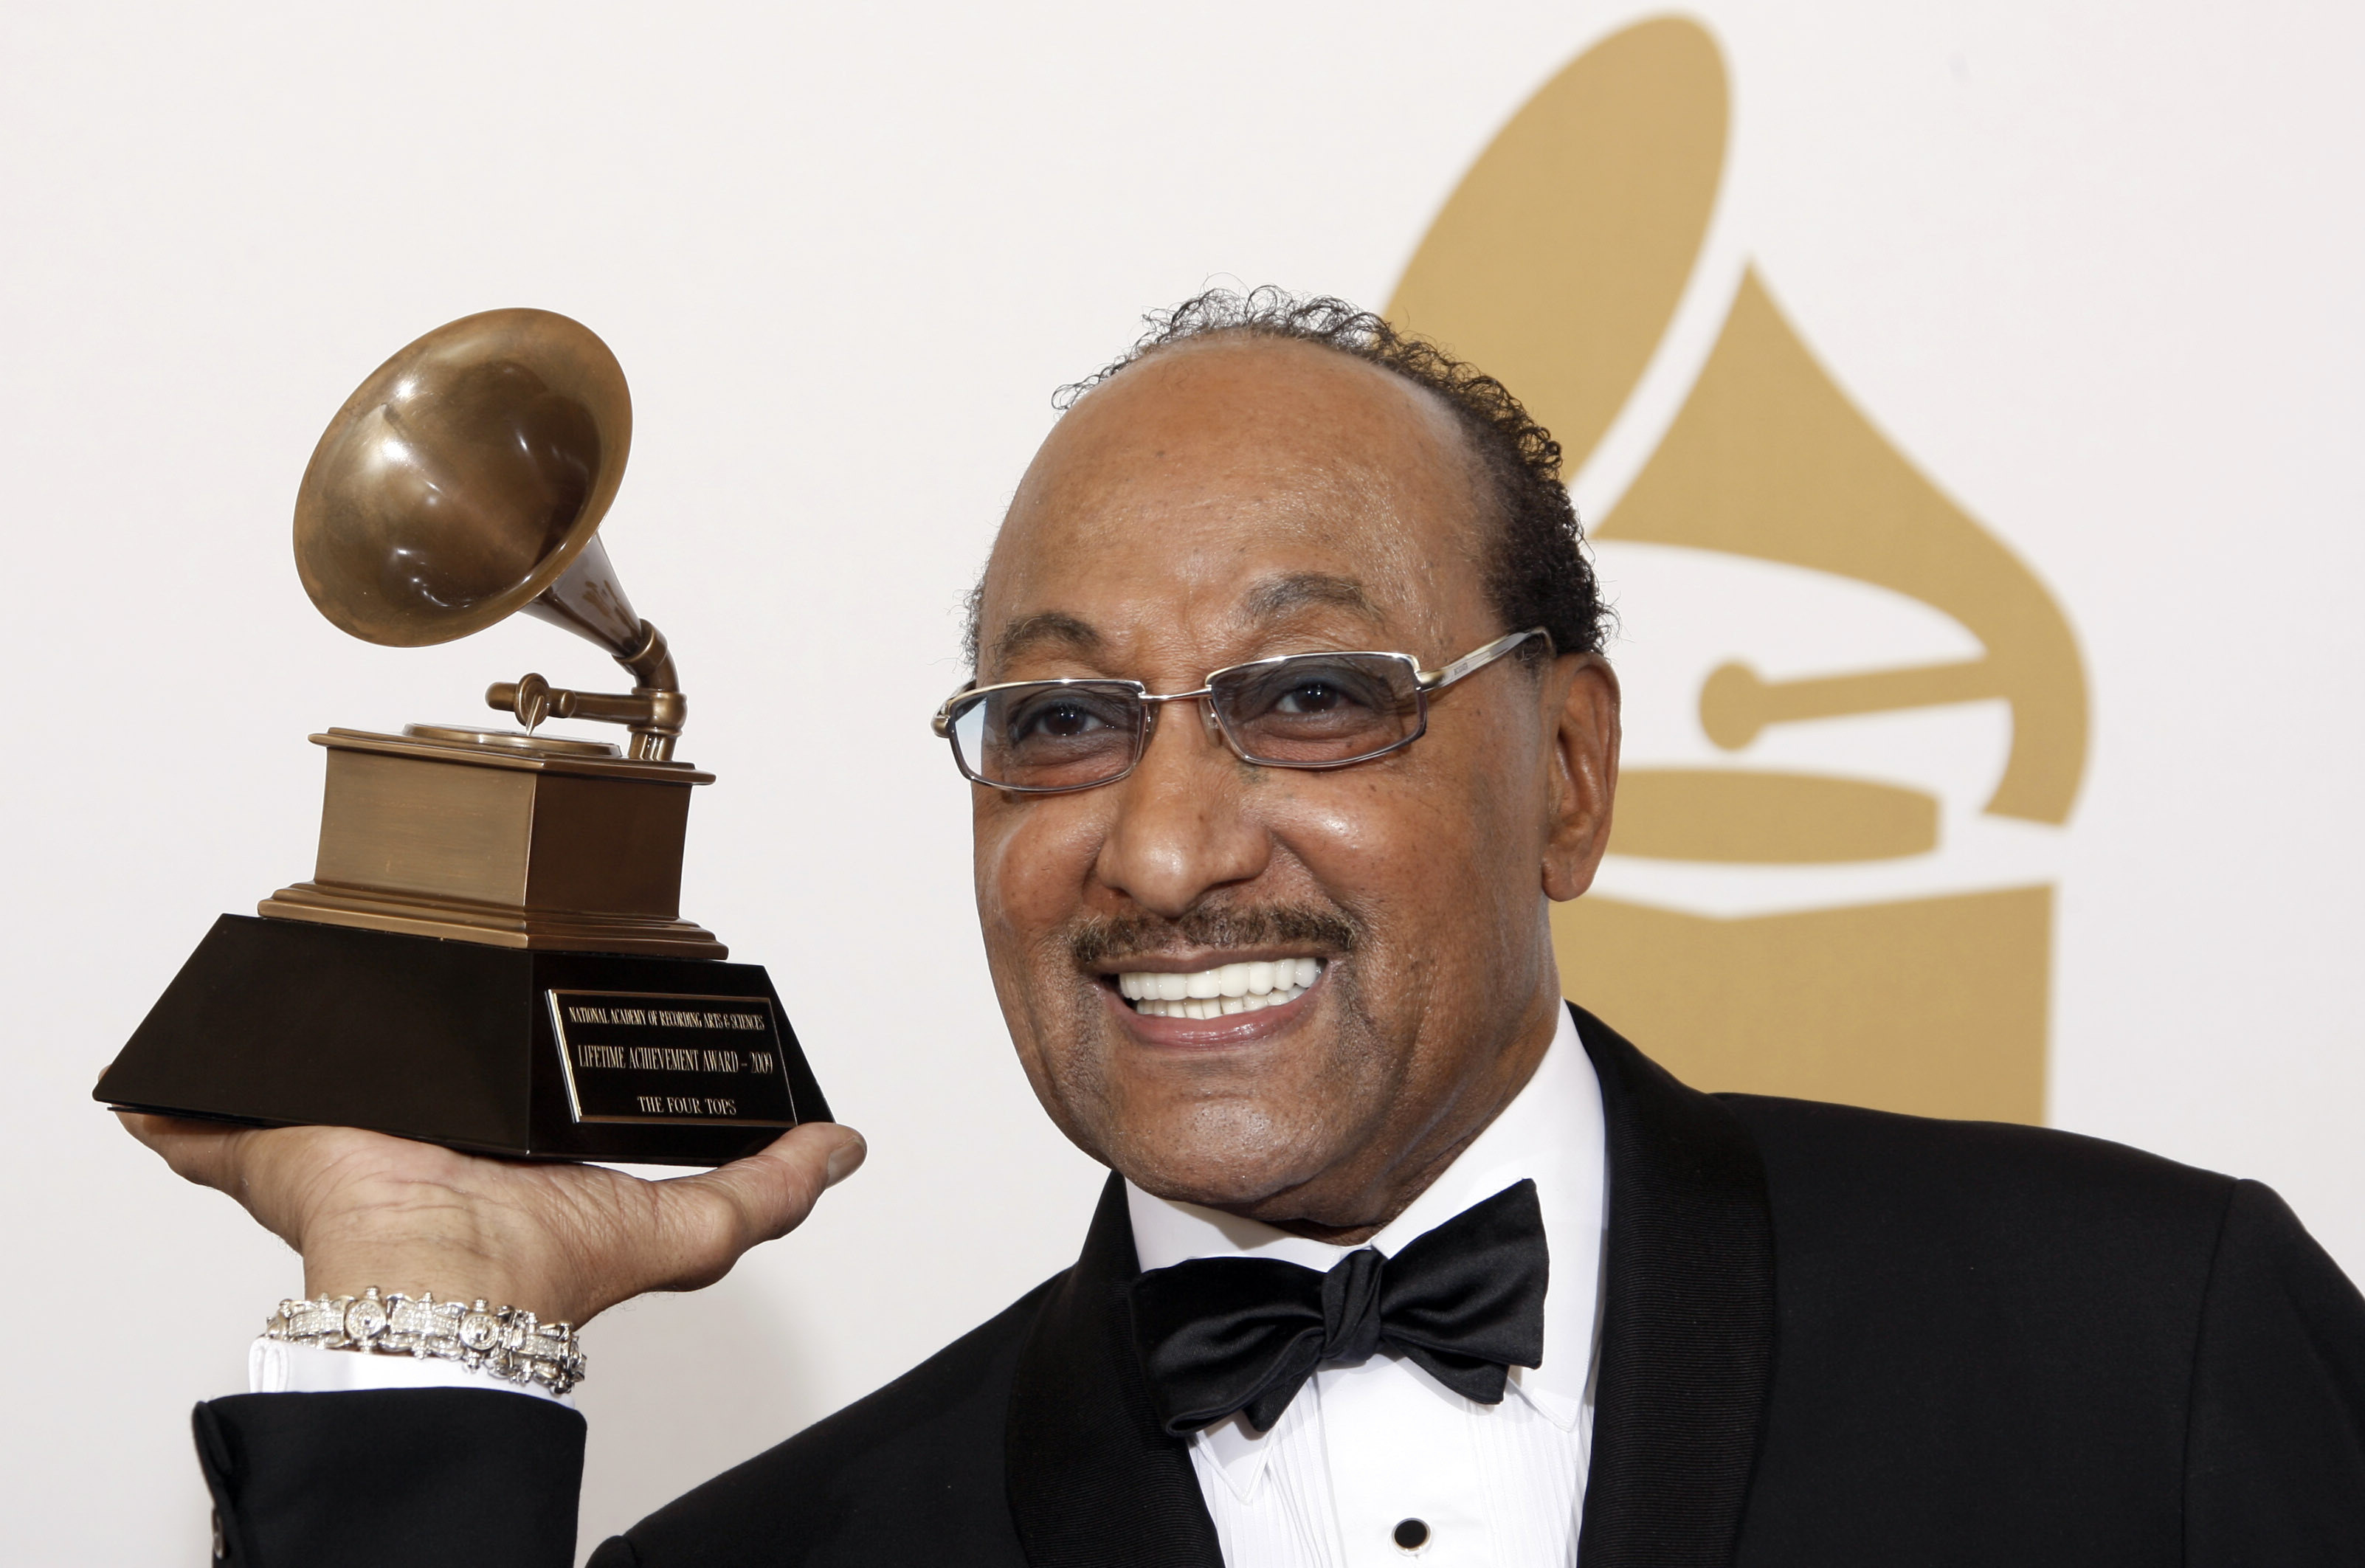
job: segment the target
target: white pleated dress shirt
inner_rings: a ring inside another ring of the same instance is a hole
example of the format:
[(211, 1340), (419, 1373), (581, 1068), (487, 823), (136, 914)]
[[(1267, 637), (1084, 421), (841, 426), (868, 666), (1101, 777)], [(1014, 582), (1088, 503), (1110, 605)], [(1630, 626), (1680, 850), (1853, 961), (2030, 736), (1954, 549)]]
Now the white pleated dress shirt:
[[(1589, 1456), (1606, 1193), (1606, 1145), (1598, 1082), (1564, 1008), (1556, 1036), (1530, 1082), (1419, 1198), (1366, 1244), (1392, 1256), (1411, 1240), (1524, 1178), (1535, 1180), (1550, 1256), (1542, 1367), (1513, 1370), (1503, 1402), (1480, 1406), (1445, 1388), (1412, 1362), (1384, 1352), (1359, 1365), (1325, 1365), (1307, 1382), (1272, 1429), (1259, 1435), (1237, 1416), (1195, 1436), (1190, 1451), (1228, 1568), (1402, 1568), (1412, 1558), (1427, 1568), (1566, 1568), (1574, 1562)], [(1158, 1199), (1126, 1183), (1138, 1262), (1148, 1270), (1205, 1257), (1264, 1256), (1326, 1271), (1354, 1249), (1315, 1241), (1214, 1210)], [(449, 1362), (334, 1351), (256, 1339), (250, 1361), (250, 1390), (262, 1394), (434, 1386), (482, 1387), (551, 1397)], [(1400, 1525), (1419, 1520), (1424, 1544), (1408, 1551), (1395, 1543)]]
[[(1566, 1010), (1555, 1039), (1531, 1081), (1421, 1197), (1366, 1244), (1387, 1254), (1525, 1177), (1536, 1181), (1550, 1260), (1542, 1367), (1515, 1370), (1500, 1405), (1481, 1406), (1448, 1390), (1411, 1361), (1391, 1355), (1317, 1370), (1271, 1431), (1258, 1434), (1237, 1416), (1197, 1435), (1191, 1454), (1228, 1568), (1401, 1568), (1413, 1558), (1428, 1568), (1559, 1568), (1574, 1563), (1589, 1453), (1606, 1193), (1606, 1146), (1598, 1083)], [(1267, 1257), (1327, 1271), (1351, 1251), (1209, 1209), (1158, 1199), (1127, 1184), (1138, 1261), (1146, 1271), (1207, 1257)], [(1397, 1544), (1400, 1525), (1420, 1523), (1401, 1532), (1424, 1543), (1409, 1551)]]

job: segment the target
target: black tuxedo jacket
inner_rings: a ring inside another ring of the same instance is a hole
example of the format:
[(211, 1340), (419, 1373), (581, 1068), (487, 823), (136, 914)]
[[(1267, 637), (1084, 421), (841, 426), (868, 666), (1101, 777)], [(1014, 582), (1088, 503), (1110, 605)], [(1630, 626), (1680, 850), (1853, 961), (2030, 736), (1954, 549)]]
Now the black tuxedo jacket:
[[(2365, 1302), (2270, 1191), (2097, 1141), (2025, 1127), (1920, 1120), (1811, 1103), (1693, 1092), (1579, 1011), (1607, 1112), (1609, 1211), (1596, 1428), (1578, 1551), (1583, 1568), (1849, 1568), (1853, 1565), (2348, 1565), (2365, 1564)], [(790, 1565), (1220, 1568), (1219, 1550), (1183, 1444), (1159, 1433), (1124, 1328), (1121, 1289), (1138, 1270), (1121, 1186), (1112, 1178), (1076, 1264), (893, 1383), (682, 1497), (598, 1550), (594, 1568), (786, 1568)], [(561, 1568), (571, 1562), (584, 1424), (566, 1407), (489, 1390), (231, 1396), (197, 1406), (196, 1437), (229, 1561), (259, 1568), (474, 1563)]]

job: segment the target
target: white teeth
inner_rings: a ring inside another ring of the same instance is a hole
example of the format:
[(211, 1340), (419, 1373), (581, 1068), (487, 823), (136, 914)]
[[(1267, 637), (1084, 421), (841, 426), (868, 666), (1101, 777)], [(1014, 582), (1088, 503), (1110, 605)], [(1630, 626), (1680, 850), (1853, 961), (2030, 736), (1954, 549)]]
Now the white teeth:
[(1292, 987), (1260, 996), (1252, 995), (1237, 998), (1184, 999), (1171, 1002), (1155, 996), (1141, 998), (1138, 1010), (1146, 1015), (1205, 1019), (1260, 1011), (1268, 1006), (1283, 1005), (1304, 994), (1303, 988)]
[(1227, 964), (1190, 974), (1158, 971), (1128, 971), (1115, 976), (1118, 991), (1146, 1015), (1203, 1019), (1252, 1012), (1295, 1001), (1319, 977), (1325, 961), (1308, 958)]

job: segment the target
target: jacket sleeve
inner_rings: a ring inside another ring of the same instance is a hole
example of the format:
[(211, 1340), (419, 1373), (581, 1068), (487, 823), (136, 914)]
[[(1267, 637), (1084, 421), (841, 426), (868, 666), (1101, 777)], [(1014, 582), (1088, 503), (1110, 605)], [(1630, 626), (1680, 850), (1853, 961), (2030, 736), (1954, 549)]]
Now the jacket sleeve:
[(2257, 1182), (2237, 1183), (2225, 1214), (2202, 1309), (2190, 1408), (2185, 1499), (2185, 1561), (2194, 1568), (2226, 1568), (2252, 1564), (2293, 1568), (2365, 1563), (2365, 1299), (2273, 1192)]
[(193, 1417), (199, 1460), (215, 1502), (219, 1561), (242, 1568), (287, 1568), (334, 1563), (340, 1568), (571, 1568), (584, 1453), (585, 1420), (566, 1406), (499, 1391), (442, 1388), (337, 1393), (247, 1394), (199, 1404)]

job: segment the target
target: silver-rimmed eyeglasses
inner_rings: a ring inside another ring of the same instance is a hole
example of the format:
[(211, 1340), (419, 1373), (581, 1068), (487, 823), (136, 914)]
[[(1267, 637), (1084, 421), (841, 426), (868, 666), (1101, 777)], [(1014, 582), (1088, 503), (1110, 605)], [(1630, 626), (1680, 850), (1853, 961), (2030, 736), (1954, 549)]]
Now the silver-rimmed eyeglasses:
[(1224, 742), (1243, 761), (1264, 767), (1317, 769), (1345, 767), (1398, 751), (1425, 734), (1428, 700), (1529, 641), (1550, 634), (1538, 626), (1505, 635), (1436, 670), (1423, 670), (1410, 655), (1373, 652), (1307, 653), (1249, 662), (1212, 672), (1195, 690), (1157, 695), (1138, 681), (1082, 678), (1036, 680), (963, 688), (937, 709), (932, 729), (949, 743), (960, 773), (978, 784), (1022, 793), (1054, 793), (1096, 787), (1126, 778), (1145, 753), (1159, 704), (1203, 701)]

